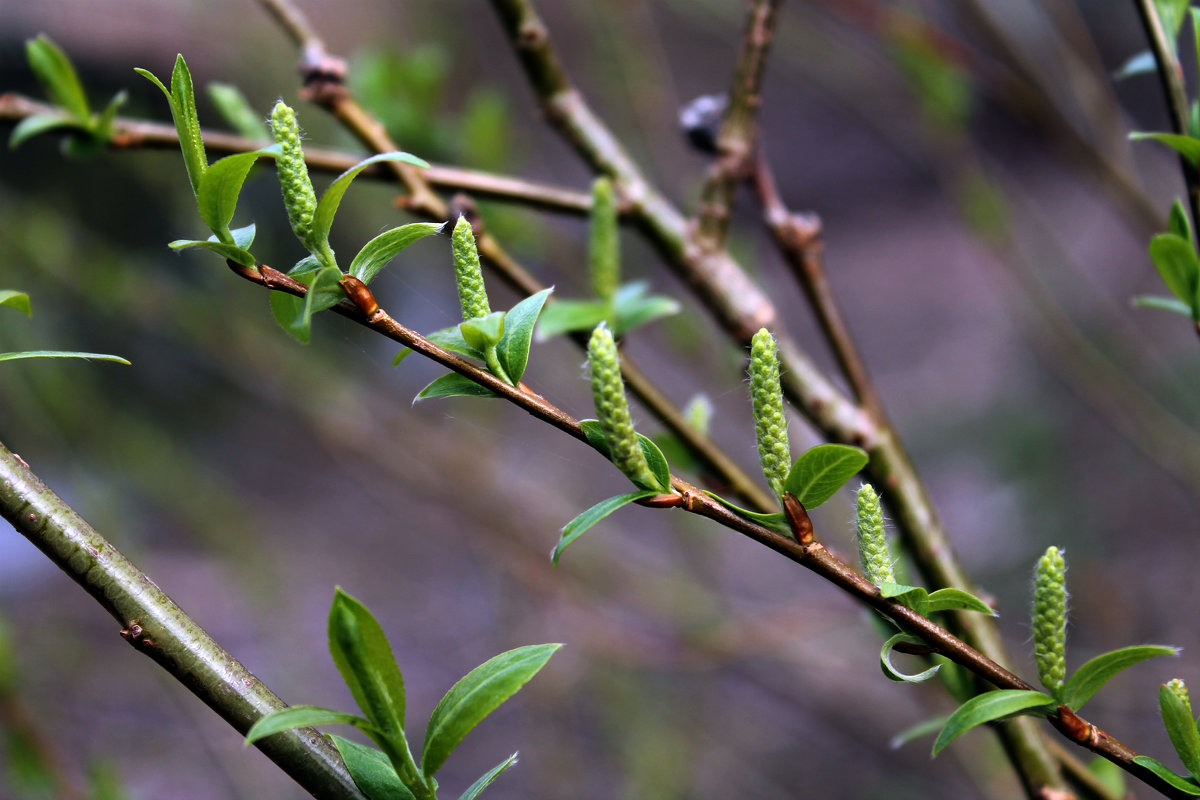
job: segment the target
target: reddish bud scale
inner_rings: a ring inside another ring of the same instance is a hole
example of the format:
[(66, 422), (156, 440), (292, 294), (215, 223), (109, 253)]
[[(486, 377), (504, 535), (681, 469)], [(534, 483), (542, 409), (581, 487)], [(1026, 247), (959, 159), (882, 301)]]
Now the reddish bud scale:
[(349, 298), (364, 315), (369, 317), (379, 309), (378, 303), (369, 289), (361, 280), (351, 275), (346, 275), (338, 282)]

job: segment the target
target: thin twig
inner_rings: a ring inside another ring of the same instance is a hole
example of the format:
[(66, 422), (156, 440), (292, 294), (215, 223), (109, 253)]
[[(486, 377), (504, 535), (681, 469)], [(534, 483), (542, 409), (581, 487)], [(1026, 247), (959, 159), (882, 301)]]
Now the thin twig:
[[(256, 720), (287, 705), (211, 637), (143, 573), (35, 475), (24, 461), (0, 443), (0, 514), (74, 580), (120, 623), (122, 636), (138, 651), (157, 663), (243, 735)], [(331, 742), (310, 728), (292, 730), (261, 740), (255, 746), (316, 798), (364, 800)]]

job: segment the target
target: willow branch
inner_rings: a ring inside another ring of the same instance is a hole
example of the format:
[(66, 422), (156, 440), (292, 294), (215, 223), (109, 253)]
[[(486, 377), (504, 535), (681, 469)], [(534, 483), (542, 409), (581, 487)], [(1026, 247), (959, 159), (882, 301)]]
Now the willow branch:
[[(241, 734), (245, 734), (254, 722), (267, 714), (287, 706), (192, 619), (151, 580), (93, 528), (81, 516), (35, 476), (24, 461), (0, 443), (0, 514), (88, 593), (119, 622), (122, 637), (179, 681)], [(364, 800), (331, 742), (309, 727), (285, 732), (260, 741), (255, 746), (315, 798)]]
[(751, 162), (751, 157), (757, 138), (757, 111), (761, 103), (761, 86), (775, 19), (781, 0), (754, 0), (748, 14), (741, 52), (728, 95), (727, 109), (716, 139), (716, 157), (711, 165), (702, 192), (697, 224), (697, 239), (706, 250), (721, 249), (725, 246), (734, 196)]

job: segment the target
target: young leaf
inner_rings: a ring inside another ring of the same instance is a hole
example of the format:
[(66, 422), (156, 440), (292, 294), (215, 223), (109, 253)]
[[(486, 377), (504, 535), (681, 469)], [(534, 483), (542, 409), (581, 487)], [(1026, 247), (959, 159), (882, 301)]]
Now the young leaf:
[(584, 533), (613, 512), (630, 503), (658, 494), (657, 490), (638, 490), (621, 495), (611, 497), (596, 504), (571, 520), (563, 529), (559, 541), (552, 552), (552, 563), (556, 566), (563, 551)]
[(86, 123), (90, 120), (91, 112), (83, 87), (71, 62), (64, 52), (51, 40), (42, 33), (34, 39), (26, 41), (26, 56), (31, 69), (52, 100), (80, 121)]
[(1133, 297), (1131, 301), (1133, 306), (1157, 309), (1180, 314), (1191, 318), (1194, 314), (1191, 306), (1178, 299), (1159, 296), (1149, 296), (1143, 295)]
[(796, 497), (806, 509), (811, 510), (829, 499), (837, 490), (866, 465), (868, 458), (866, 452), (856, 447), (837, 444), (822, 444), (807, 450), (795, 461), (786, 478), (785, 489)]
[(306, 341), (308, 336), (312, 315), (335, 305), (346, 296), (339, 283), (344, 274), (336, 267), (323, 267), (315, 276), (305, 297), (302, 323), (304, 327)]
[(261, 115), (252, 108), (239, 88), (234, 85), (216, 82), (210, 82), (207, 86), (209, 97), (213, 105), (229, 125), (240, 135), (253, 141), (270, 141), (272, 136)]
[(394, 256), (414, 242), (428, 235), (439, 232), (444, 227), (444, 223), (432, 223), (418, 222), (397, 227), (378, 235), (367, 243), (354, 258), (348, 272), (368, 285), (375, 276)]
[(330, 653), (351, 694), (368, 719), (386, 735), (404, 731), (405, 693), (403, 679), (383, 630), (367, 608), (359, 601), (337, 588), (330, 612), (328, 631)]
[(526, 368), (535, 325), (545, 303), (554, 287), (540, 291), (522, 300), (506, 313), (504, 319), (504, 333), (496, 347), (497, 355), (502, 366), (514, 385), (519, 382)]
[(929, 719), (916, 724), (898, 733), (889, 740), (889, 747), (894, 750), (903, 746), (909, 742), (921, 737), (933, 734), (942, 729), (949, 718), (949, 715)]
[(1174, 748), (1185, 768), (1195, 777), (1200, 776), (1200, 736), (1188, 705), (1164, 684), (1160, 689), (1159, 696), (1161, 713), (1164, 725)]
[(1151, 239), (1149, 246), (1149, 254), (1165, 285), (1183, 302), (1190, 304), (1194, 301), (1195, 288), (1200, 279), (1200, 260), (1190, 242), (1175, 234), (1167, 233), (1157, 235)]
[(77, 119), (65, 113), (57, 111), (41, 112), (28, 116), (15, 126), (10, 136), (8, 145), (10, 149), (15, 149), (30, 138), (48, 131), (61, 128), (81, 129), (83, 127)]
[(608, 318), (610, 307), (605, 301), (581, 300), (571, 300), (558, 300), (545, 308), (538, 323), (537, 338), (542, 341), (566, 332), (586, 330), (590, 331), (597, 325)]
[[(658, 484), (658, 489), (665, 491), (670, 491), (670, 469), (666, 459), (662, 452), (654, 442), (647, 437), (639, 433), (638, 439), (651, 471)], [(601, 426), (598, 420), (581, 420), (580, 425), (590, 444), (607, 458), (611, 458), (610, 451)]]
[(438, 330), (426, 335), (427, 339), (445, 349), (468, 357), (482, 360), (485, 356), (481, 351), (469, 344), (463, 336), (459, 324), (451, 327)]
[(307, 705), (297, 705), (271, 712), (255, 722), (247, 733), (245, 739), (247, 745), (277, 733), (293, 729), (336, 724), (348, 724), (359, 728), (372, 727), (369, 721), (357, 715), (320, 707)]
[(1168, 226), (1168, 231), (1186, 240), (1194, 246), (1195, 242), (1190, 220), (1188, 214), (1183, 205), (1182, 201), (1177, 198), (1173, 203), (1172, 207), (1169, 213)]
[(1165, 145), (1176, 151), (1193, 166), (1200, 164), (1200, 138), (1170, 133), (1146, 132), (1133, 132), (1129, 134), (1129, 138), (1134, 141), (1153, 140)]
[(0, 306), (6, 306), (14, 309), (30, 317), (32, 313), (30, 300), (27, 293), (14, 290), (0, 290)]
[(218, 160), (208, 168), (200, 182), (196, 196), (198, 209), (202, 219), (220, 240), (227, 243), (233, 241), (228, 227), (233, 217), (240, 191), (250, 170), (259, 157), (279, 155), (280, 149), (277, 144), (258, 150), (230, 155)]
[(66, 351), (44, 351), (33, 351), (0, 353), (0, 361), (34, 358), (73, 358), (109, 361), (129, 365), (131, 362), (119, 356), (86, 352)]
[(786, 517), (782, 512), (770, 513), (763, 513), (755, 512), (739, 507), (710, 491), (704, 491), (711, 497), (740, 515), (745, 517), (789, 537), (792, 535)]
[(517, 763), (517, 753), (513, 753), (510, 757), (490, 770), (478, 779), (460, 796), (459, 800), (475, 800), (495, 779), (497, 777), (509, 768)]
[(930, 614), (940, 611), (951, 610), (969, 610), (996, 616), (995, 612), (987, 603), (975, 596), (963, 590), (949, 587), (941, 589), (929, 594), (926, 612)]
[(1147, 769), (1176, 789), (1185, 793), (1196, 796), (1200, 796), (1200, 785), (1195, 778), (1180, 776), (1155, 759), (1147, 756), (1137, 756), (1132, 759), (1134, 763)]
[(926, 681), (934, 676), (940, 669), (941, 665), (935, 665), (919, 673), (910, 675), (899, 671), (891, 662), (892, 649), (899, 643), (921, 644), (923, 642), (918, 637), (903, 633), (899, 633), (886, 640), (881, 650), (880, 658), (881, 667), (886, 677), (893, 681), (914, 683)]
[(385, 754), (380, 750), (334, 735), (328, 735), (335, 745), (357, 787), (371, 800), (417, 800), (415, 796), (401, 780)]
[(172, 250), (180, 250), (194, 248), (200, 248), (212, 251), (224, 258), (246, 266), (254, 266), (256, 261), (253, 255), (246, 250), (233, 244), (215, 241), (211, 240), (175, 240), (167, 244)]
[(196, 110), (192, 77), (183, 56), (179, 53), (171, 78), (171, 94), (174, 100), (173, 113), (177, 111), (178, 115), (175, 120), (181, 147), (194, 192), (198, 190), (208, 165)]
[(429, 719), (421, 759), (421, 771), (429, 779), (438, 771), (450, 754), (468, 733), (501, 704), (514, 694), (539, 671), (562, 644), (543, 644), (522, 647), (497, 655), (473, 670), (456, 683), (438, 703)]
[(493, 391), (457, 373), (452, 372), (437, 378), (425, 387), (417, 396), (414, 401), (440, 397), (498, 397)]
[(1175, 647), (1147, 645), (1128, 647), (1108, 652), (1091, 659), (1078, 668), (1068, 679), (1064, 687), (1063, 703), (1076, 712), (1109, 680), (1124, 669), (1153, 657), (1179, 654)]
[(622, 285), (615, 294), (612, 311), (614, 335), (620, 336), (634, 329), (657, 319), (678, 313), (682, 306), (674, 299), (660, 295), (645, 296), (650, 284), (644, 281), (636, 281)]
[(1177, 58), (1177, 46), (1176, 42), (1182, 27), (1190, 0), (1152, 0), (1166, 36), (1172, 55)]
[(496, 311), (490, 313), (486, 316), (470, 319), (460, 323), (459, 328), (465, 341), (480, 352), (486, 354), (489, 349), (495, 348), (503, 336), (505, 328), (505, 312)]
[(925, 588), (887, 582), (883, 582), (880, 586), (881, 597), (895, 599), (921, 616), (927, 616), (929, 594)]
[(933, 746), (932, 755), (936, 756), (953, 740), (977, 726), (1011, 716), (1021, 714), (1044, 715), (1055, 709), (1056, 701), (1048, 695), (1037, 691), (1021, 690), (996, 690), (983, 693), (963, 703), (949, 718), (939, 734)]
[(387, 152), (367, 158), (344, 172), (336, 178), (319, 199), (313, 220), (313, 240), (319, 243), (327, 243), (333, 219), (343, 196), (354, 178), (364, 169), (373, 164), (385, 161), (397, 161), (428, 168), (427, 162), (410, 154), (402, 152)]

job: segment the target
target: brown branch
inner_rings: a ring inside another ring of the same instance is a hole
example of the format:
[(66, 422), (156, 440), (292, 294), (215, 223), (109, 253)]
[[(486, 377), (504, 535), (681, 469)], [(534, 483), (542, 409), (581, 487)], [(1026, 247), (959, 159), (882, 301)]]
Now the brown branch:
[(748, 14), (742, 48), (729, 93), (725, 115), (716, 140), (716, 155), (701, 193), (701, 202), (698, 214), (696, 237), (702, 248), (709, 250), (724, 249), (734, 196), (749, 166), (757, 138), (757, 111), (761, 103), (761, 84), (775, 19), (781, 0), (754, 0)]

